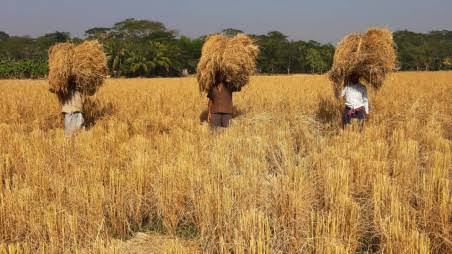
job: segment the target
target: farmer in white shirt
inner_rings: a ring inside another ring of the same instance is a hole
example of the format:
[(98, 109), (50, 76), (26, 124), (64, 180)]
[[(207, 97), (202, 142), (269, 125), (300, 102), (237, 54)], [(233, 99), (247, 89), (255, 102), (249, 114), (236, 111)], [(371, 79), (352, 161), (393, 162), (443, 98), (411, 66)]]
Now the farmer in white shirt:
[(359, 82), (359, 75), (355, 74), (351, 74), (346, 80), (346, 85), (344, 89), (336, 96), (341, 97), (345, 97), (345, 108), (343, 118), (343, 128), (346, 128), (352, 121), (352, 119), (358, 119), (360, 122), (360, 127), (362, 131), (364, 127), (364, 122), (367, 114), (369, 114), (369, 105), (368, 101), (367, 88)]
[[(58, 93), (58, 98), (62, 107), (61, 111), (64, 117), (64, 131), (66, 136), (70, 136), (79, 131), (84, 129), (83, 106), (85, 99), (85, 94), (76, 89), (75, 83), (71, 80), (69, 83), (68, 93), (64, 94)], [(90, 92), (90, 96), (94, 94), (94, 92)], [(52, 89), (48, 89), (52, 92), (55, 93)]]

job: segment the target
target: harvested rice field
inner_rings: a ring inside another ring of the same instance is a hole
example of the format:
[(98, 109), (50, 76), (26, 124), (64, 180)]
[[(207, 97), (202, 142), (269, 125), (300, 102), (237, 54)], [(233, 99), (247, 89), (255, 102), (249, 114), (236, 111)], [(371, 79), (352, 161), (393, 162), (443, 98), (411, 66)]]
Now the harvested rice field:
[(452, 200), (451, 196), (452, 144), (452, 72), (393, 73), (378, 92), (369, 89), (371, 113), (363, 133), (352, 127), (344, 131), (340, 128), (342, 104), (335, 99), (329, 77), (309, 75), (252, 77), (250, 84), (234, 95), (235, 117), (229, 129), (213, 131), (203, 121), (208, 100), (200, 95), (196, 78), (158, 79), (109, 79), (85, 105), (86, 130), (70, 138), (64, 136), (57, 98), (49, 92), (47, 81), (5, 80), (0, 83), (0, 253), (306, 253), (452, 253)]

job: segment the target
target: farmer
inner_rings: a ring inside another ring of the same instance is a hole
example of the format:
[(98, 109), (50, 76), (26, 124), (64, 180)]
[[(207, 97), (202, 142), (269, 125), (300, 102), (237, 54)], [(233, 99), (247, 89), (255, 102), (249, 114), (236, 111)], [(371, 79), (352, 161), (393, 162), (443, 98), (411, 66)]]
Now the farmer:
[(232, 95), (233, 91), (226, 86), (223, 82), (219, 82), (219, 83), (211, 88), (207, 96), (208, 98), (208, 121), (213, 128), (221, 127), (223, 128), (227, 128), (232, 117), (233, 109)]
[(345, 129), (348, 125), (352, 123), (352, 119), (358, 119), (360, 124), (360, 130), (362, 131), (364, 128), (364, 124), (366, 116), (369, 112), (369, 108), (367, 92), (367, 88), (359, 82), (359, 74), (353, 73), (346, 79), (345, 83), (345, 87), (340, 93), (335, 96), (340, 97), (345, 97), (345, 108), (343, 116), (343, 128)]
[(70, 88), (67, 94), (63, 95), (64, 94), (58, 94), (58, 97), (62, 106), (62, 112), (64, 116), (64, 130), (66, 136), (70, 136), (76, 132), (84, 128), (83, 107), (85, 96), (79, 91), (75, 87), (75, 85), (72, 81)]

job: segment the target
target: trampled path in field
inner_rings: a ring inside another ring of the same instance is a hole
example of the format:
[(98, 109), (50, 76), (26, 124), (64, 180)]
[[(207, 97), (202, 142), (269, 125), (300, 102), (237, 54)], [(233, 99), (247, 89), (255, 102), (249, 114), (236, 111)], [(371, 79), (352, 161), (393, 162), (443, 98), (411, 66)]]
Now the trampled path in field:
[(114, 240), (111, 247), (115, 253), (130, 254), (149, 254), (172, 253), (202, 253), (196, 245), (196, 244), (191, 241), (187, 241), (176, 239), (171, 237), (165, 236), (149, 233), (138, 233), (131, 239), (126, 241)]

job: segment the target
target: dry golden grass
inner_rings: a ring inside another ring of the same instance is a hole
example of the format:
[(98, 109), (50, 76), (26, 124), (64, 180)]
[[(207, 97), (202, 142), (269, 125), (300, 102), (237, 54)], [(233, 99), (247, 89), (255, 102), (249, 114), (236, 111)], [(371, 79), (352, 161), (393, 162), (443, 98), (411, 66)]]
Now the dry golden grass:
[[(340, 109), (326, 76), (253, 77), (250, 85), (234, 97), (237, 112), (231, 128), (225, 131), (210, 132), (206, 124), (199, 123), (199, 115), (206, 107), (206, 98), (200, 97), (195, 78), (109, 80), (87, 106), (87, 119), (91, 127), (74, 138), (65, 138), (59, 117), (57, 99), (48, 93), (46, 81), (0, 81), (0, 253), (114, 253), (148, 251), (171, 253), (205, 252), (212, 253), (450, 253), (452, 249), (451, 153), (452, 143), (452, 72), (432, 73), (401, 73), (390, 76), (378, 94), (370, 93), (372, 112), (365, 133), (339, 130)], [(149, 236), (132, 237), (138, 232), (150, 232)]]

